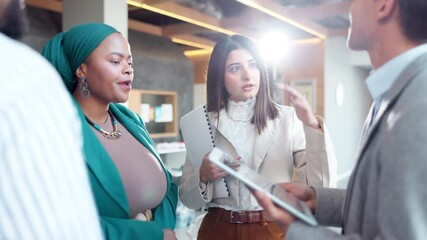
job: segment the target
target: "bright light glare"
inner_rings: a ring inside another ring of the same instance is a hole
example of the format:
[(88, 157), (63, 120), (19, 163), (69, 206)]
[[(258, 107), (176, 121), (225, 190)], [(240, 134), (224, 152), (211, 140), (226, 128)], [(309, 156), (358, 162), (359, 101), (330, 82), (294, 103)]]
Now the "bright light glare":
[(289, 42), (286, 36), (283, 34), (279, 32), (268, 32), (270, 33), (265, 33), (261, 40), (259, 44), (259, 48), (261, 52), (261, 53), (267, 61), (277, 61), (284, 58), (284, 57), (287, 53)]

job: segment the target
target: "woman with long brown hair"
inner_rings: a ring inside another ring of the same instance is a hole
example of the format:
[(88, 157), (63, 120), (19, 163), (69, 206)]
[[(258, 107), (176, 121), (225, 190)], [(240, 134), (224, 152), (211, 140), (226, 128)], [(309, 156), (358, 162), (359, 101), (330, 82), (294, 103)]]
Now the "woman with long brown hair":
[[(235, 35), (219, 41), (214, 48), (210, 59), (207, 76), (207, 111), (214, 135), (221, 135), (228, 140), (237, 153), (241, 162), (273, 182), (299, 182), (309, 185), (328, 187), (335, 185), (335, 157), (322, 119), (314, 115), (306, 101), (293, 88), (286, 88), (294, 107), (278, 105), (270, 97), (268, 80), (265, 66), (262, 57), (252, 41), (243, 36)], [(208, 212), (204, 218), (198, 233), (198, 239), (227, 239), (231, 240), (246, 239), (283, 239), (283, 232), (262, 209), (246, 187), (209, 162), (206, 154), (200, 168), (195, 170), (190, 161), (186, 161), (180, 186), (180, 198), (187, 207), (194, 209), (207, 208)], [(215, 179), (225, 177), (230, 195), (229, 197), (216, 197), (213, 192)]]

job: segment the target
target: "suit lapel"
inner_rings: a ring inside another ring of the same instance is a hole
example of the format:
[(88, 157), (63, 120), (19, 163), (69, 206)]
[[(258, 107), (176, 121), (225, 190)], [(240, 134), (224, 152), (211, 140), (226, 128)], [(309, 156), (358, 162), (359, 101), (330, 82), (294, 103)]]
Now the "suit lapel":
[[(217, 147), (231, 156), (237, 157), (236, 156), (238, 155), (237, 151), (229, 139), (222, 134), (223, 133), (231, 133), (232, 130), (229, 123), (227, 122), (227, 118), (223, 117), (218, 118), (216, 114), (214, 113), (208, 113), (209, 115), (209, 119), (212, 120), (211, 126), (214, 137), (215, 147)], [(220, 111), (220, 116), (226, 114), (225, 110), (224, 109)]]
[[(253, 165), (250, 167), (254, 170), (257, 171), (259, 167), (264, 159), (273, 142), (275, 131), (280, 123), (280, 119), (277, 118), (272, 121), (267, 121), (267, 126), (261, 134), (255, 138), (254, 148), (252, 154), (253, 152)], [(215, 117), (210, 118), (215, 120), (213, 126), (218, 127), (218, 132), (231, 132), (230, 124), (228, 122), (230, 118), (222, 117), (217, 118)], [(227, 114), (223, 108), (219, 115)], [(231, 144), (229, 140), (224, 137), (227, 142)]]
[(386, 93), (383, 98), (381, 102), (377, 113), (372, 122), (371, 126), (367, 130), (366, 135), (362, 139), (361, 146), (356, 159), (359, 159), (367, 146), (370, 140), (372, 135), (376, 130), (378, 126), (380, 121), (384, 114), (394, 103), (400, 94), (403, 90), (409, 83), (411, 79), (423, 69), (423, 62), (427, 60), (427, 54), (425, 54), (418, 58), (407, 68), (400, 75), (396, 81)]
[(264, 130), (255, 140), (253, 152), (253, 169), (257, 172), (259, 167), (265, 158), (265, 157), (273, 142), (274, 137), (277, 127), (280, 123), (280, 118), (278, 118), (278, 117), (273, 120), (268, 120), (267, 122), (267, 126)]
[(356, 175), (360, 165), (361, 165), (362, 157), (372, 138), (374, 134), (378, 128), (382, 118), (388, 110), (392, 107), (399, 96), (404, 89), (419, 72), (423, 70), (424, 64), (427, 60), (427, 54), (424, 54), (412, 62), (410, 66), (405, 69), (399, 76), (397, 80), (395, 81), (391, 87), (385, 94), (381, 102), (379, 107), (378, 112), (374, 118), (371, 126), (367, 128), (366, 132), (362, 138), (360, 145), (359, 150), (356, 156), (356, 164), (349, 180), (343, 214), (343, 233), (345, 227), (348, 216), (348, 212), (353, 189), (354, 187)]
[[(262, 133), (262, 134), (256, 137), (255, 140), (253, 152), (253, 164), (252, 169), (257, 171), (262, 162), (266, 155), (270, 147), (273, 142), (275, 131), (280, 122), (279, 118), (274, 119), (276, 120), (271, 121), (267, 121), (267, 126)], [(213, 127), (218, 127), (219, 133), (223, 132), (228, 133), (233, 132), (225, 117), (221, 117), (217, 118), (211, 114), (211, 119), (215, 119), (214, 124), (213, 122)], [(220, 141), (224, 143), (226, 142), (232, 146), (229, 140), (221, 134), (220, 136), (225, 139)], [(232, 149), (223, 149), (230, 153), (235, 152), (237, 153), (233, 145)], [(220, 111), (220, 116), (227, 114), (224, 109)]]
[[(224, 108), (220, 112), (218, 118), (215, 113), (209, 113), (211, 117), (211, 119), (214, 119), (213, 124), (212, 126), (217, 129), (218, 129), (218, 131), (231, 145), (231, 141), (221, 134), (222, 133), (232, 133), (232, 128), (231, 130), (230, 125), (227, 120), (229, 118), (227, 118), (223, 116), (227, 114)], [(217, 138), (217, 136), (214, 137)], [(214, 140), (217, 141), (217, 139)]]

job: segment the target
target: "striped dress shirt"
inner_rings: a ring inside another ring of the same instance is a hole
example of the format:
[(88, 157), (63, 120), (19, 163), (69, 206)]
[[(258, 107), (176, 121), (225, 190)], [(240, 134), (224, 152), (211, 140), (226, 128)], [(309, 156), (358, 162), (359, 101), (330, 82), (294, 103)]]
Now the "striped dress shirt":
[(0, 33), (0, 46), (2, 53), (0, 60), (0, 239), (102, 239), (99, 221), (90, 188), (82, 150), (81, 126), (70, 96), (56, 71), (36, 52), (24, 45), (8, 38)]

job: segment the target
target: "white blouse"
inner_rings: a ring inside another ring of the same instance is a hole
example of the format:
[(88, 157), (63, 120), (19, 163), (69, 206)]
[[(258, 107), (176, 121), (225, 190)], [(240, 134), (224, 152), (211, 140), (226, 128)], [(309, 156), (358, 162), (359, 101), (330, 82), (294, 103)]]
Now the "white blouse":
[[(224, 133), (224, 135), (232, 144), (241, 158), (240, 161), (247, 166), (253, 166), (253, 146), (255, 141), (256, 133), (255, 125), (250, 123), (254, 113), (254, 108), (256, 100), (255, 97), (247, 100), (246, 101), (236, 102), (230, 100), (228, 103), (228, 109), (227, 113), (224, 117), (228, 118), (226, 122), (230, 125), (231, 132)], [(238, 209), (232, 209), (235, 210), (257, 210), (261, 208), (256, 200), (242, 182), (238, 182), (238, 195), (240, 196), (238, 205), (239, 205)], [(220, 206), (227, 209), (231, 208), (228, 206)]]

